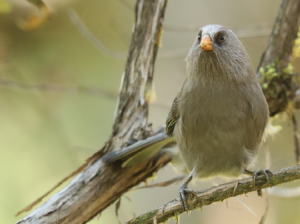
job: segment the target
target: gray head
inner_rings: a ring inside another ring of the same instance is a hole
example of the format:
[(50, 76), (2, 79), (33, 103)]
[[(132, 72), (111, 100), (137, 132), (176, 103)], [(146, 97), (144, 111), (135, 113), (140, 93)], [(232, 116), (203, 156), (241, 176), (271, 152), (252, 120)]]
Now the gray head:
[(255, 76), (254, 71), (250, 62), (249, 57), (242, 44), (233, 32), (225, 27), (218, 25), (208, 25), (199, 29), (196, 39), (186, 59), (187, 63), (188, 75), (197, 75), (206, 76), (211, 79), (229, 79), (238, 79), (245, 76)]

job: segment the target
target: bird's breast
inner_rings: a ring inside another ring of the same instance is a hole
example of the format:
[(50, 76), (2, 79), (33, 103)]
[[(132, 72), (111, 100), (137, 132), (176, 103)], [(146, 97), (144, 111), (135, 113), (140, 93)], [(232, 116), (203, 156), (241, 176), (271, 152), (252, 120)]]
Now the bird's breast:
[[(262, 136), (268, 117), (265, 118), (264, 124), (256, 127), (255, 120), (255, 116), (252, 109), (252, 100), (254, 105), (257, 97), (263, 97), (258, 90), (257, 96), (252, 86), (239, 86), (235, 84), (222, 85), (217, 83), (201, 85), (193, 83), (186, 83), (182, 90), (182, 94), (178, 103), (179, 106), (180, 120), (176, 126), (174, 132), (182, 157), (186, 164), (189, 170), (193, 170), (196, 166), (201, 167), (202, 176), (209, 176), (224, 172), (239, 173), (241, 167), (248, 163), (245, 149), (248, 144), (251, 152), (255, 153), (261, 141)], [(256, 129), (257, 134), (251, 132)], [(248, 142), (251, 142), (250, 146)]]

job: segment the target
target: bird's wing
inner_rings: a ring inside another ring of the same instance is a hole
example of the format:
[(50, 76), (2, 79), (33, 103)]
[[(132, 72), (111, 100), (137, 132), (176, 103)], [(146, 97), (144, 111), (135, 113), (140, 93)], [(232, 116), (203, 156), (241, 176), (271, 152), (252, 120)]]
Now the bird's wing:
[[(256, 155), (258, 152), (258, 150), (260, 146), (263, 139), (264, 133), (266, 129), (268, 126), (269, 117), (269, 113), (268, 106), (264, 97), (262, 93), (260, 94), (262, 95), (257, 95), (253, 96), (249, 94), (247, 95), (252, 97), (248, 100), (249, 104), (248, 108), (245, 112), (248, 118), (246, 121), (243, 137), (244, 146), (250, 151), (254, 152)], [(255, 84), (256, 89), (255, 91), (257, 94), (261, 92), (259, 84)]]
[(102, 161), (108, 164), (118, 161), (122, 161), (122, 167), (128, 167), (136, 165), (144, 161), (154, 155), (160, 149), (170, 145), (174, 144), (174, 140), (173, 133), (175, 126), (177, 122), (180, 117), (178, 110), (178, 106), (177, 97), (179, 97), (180, 92), (175, 99), (173, 103), (170, 111), (167, 118), (166, 123), (166, 127), (165, 132), (159, 133), (146, 139), (137, 142), (119, 151), (110, 152), (102, 157)]
[[(174, 140), (173, 133), (175, 126), (180, 117), (178, 109), (178, 97), (180, 97), (181, 91), (180, 91), (177, 96), (174, 100), (170, 111), (166, 120), (166, 126), (165, 133), (162, 133), (155, 136), (150, 137), (135, 144), (126, 148), (126, 150), (122, 150), (114, 153), (119, 154), (112, 160), (124, 160), (122, 167), (126, 167), (131, 166), (138, 164), (152, 156), (159, 150), (162, 148), (170, 146), (174, 144)], [(105, 160), (108, 161), (110, 160)]]
[(175, 99), (174, 100), (170, 111), (166, 120), (166, 133), (170, 135), (173, 135), (173, 133), (175, 126), (178, 121), (180, 117), (180, 115), (178, 109), (178, 103), (177, 101), (179, 93)]

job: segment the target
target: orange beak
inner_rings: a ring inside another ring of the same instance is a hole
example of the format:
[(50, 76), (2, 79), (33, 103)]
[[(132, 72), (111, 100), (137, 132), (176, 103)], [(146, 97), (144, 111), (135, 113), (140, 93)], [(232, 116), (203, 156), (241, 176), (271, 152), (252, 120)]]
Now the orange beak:
[(204, 35), (202, 38), (200, 45), (203, 50), (213, 50), (213, 44), (211, 39), (209, 35)]

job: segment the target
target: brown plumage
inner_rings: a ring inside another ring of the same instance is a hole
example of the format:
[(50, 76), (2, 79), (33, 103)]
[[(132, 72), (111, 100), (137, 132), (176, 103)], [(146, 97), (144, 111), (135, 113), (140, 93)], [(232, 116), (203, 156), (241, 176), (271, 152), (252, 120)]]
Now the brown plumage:
[[(197, 37), (186, 59), (187, 63), (187, 77), (180, 91), (175, 99), (167, 120), (167, 133), (174, 132), (175, 138), (179, 146), (180, 153), (189, 171), (193, 171), (193, 176), (202, 177), (208, 177), (218, 175), (230, 176), (234, 177), (240, 175), (243, 169), (249, 168), (255, 160), (269, 117), (268, 106), (248, 56), (243, 46), (234, 33), (224, 27), (217, 25), (209, 25), (200, 29)], [(200, 46), (201, 38), (208, 34), (212, 41), (213, 50), (203, 50)], [(222, 43), (217, 39), (225, 35), (225, 39)]]
[(197, 37), (186, 58), (187, 66), (187, 77), (180, 91), (175, 99), (167, 120), (167, 133), (173, 133), (179, 147), (180, 154), (187, 168), (190, 172), (190, 176), (180, 189), (180, 195), (184, 208), (187, 209), (185, 194), (193, 191), (188, 189), (187, 185), (193, 177), (203, 178), (215, 176), (237, 177), (252, 166), (255, 161), (269, 118), (268, 106), (248, 56), (242, 44), (231, 30), (219, 25), (208, 25), (200, 29)]
[[(231, 30), (219, 25), (210, 25), (200, 28), (197, 37), (186, 58), (187, 66), (187, 77), (180, 91), (177, 95), (173, 103), (166, 122), (166, 133), (171, 137), (167, 138), (165, 134), (147, 139), (145, 143), (135, 144), (124, 150), (106, 155), (103, 160), (107, 162), (113, 162), (117, 160), (130, 161), (123, 163), (123, 166), (131, 165), (141, 162), (141, 158), (146, 158), (150, 151), (157, 150), (173, 141), (173, 133), (179, 148), (180, 154), (190, 174), (187, 179), (180, 188), (179, 193), (184, 210), (188, 209), (186, 195), (194, 192), (186, 187), (193, 177), (204, 178), (216, 176), (231, 177), (238, 177), (244, 173), (255, 177), (257, 173), (248, 170), (254, 163), (267, 126), (269, 121), (269, 112), (267, 103), (257, 79), (247, 53), (242, 44)], [(262, 169), (262, 173), (268, 178), (268, 174)], [(138, 158), (138, 162), (134, 158)]]

